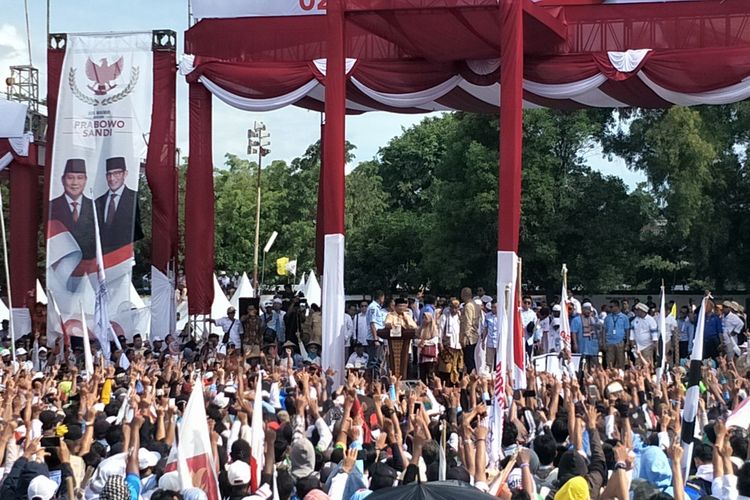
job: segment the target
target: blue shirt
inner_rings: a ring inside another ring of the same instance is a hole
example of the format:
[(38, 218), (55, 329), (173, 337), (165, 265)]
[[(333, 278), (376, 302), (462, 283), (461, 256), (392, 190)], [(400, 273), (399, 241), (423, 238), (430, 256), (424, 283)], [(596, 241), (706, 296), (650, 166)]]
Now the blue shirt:
[(628, 317), (621, 312), (617, 314), (608, 314), (604, 321), (604, 326), (606, 337), (606, 345), (616, 345), (623, 344), (630, 328), (630, 322)]
[[(367, 309), (367, 322), (368, 326), (374, 323), (376, 330), (379, 330), (385, 328), (385, 324), (386, 312), (383, 308), (376, 300), (370, 303)], [(368, 333), (367, 339), (370, 341), (376, 340), (373, 336), (371, 330)]]
[(713, 312), (710, 316), (706, 317), (705, 322), (704, 339), (714, 338), (720, 338), (723, 332), (723, 325), (720, 317)]
[(141, 490), (141, 484), (139, 475), (132, 473), (127, 473), (125, 480), (130, 496), (130, 500), (138, 500), (140, 496)]
[(425, 304), (419, 313), (418, 324), (420, 327), (422, 324), (423, 318), (425, 313), (429, 313), (428, 312), (432, 314), (433, 320), (435, 319), (435, 309), (433, 305), (431, 304)]
[(578, 342), (578, 352), (584, 355), (595, 356), (599, 354), (599, 346), (598, 337), (595, 330), (592, 325), (591, 337), (585, 337), (584, 334), (582, 319), (580, 315), (576, 314), (570, 318), (571, 334), (575, 334)]
[(496, 315), (491, 312), (487, 312), (485, 316), (484, 328), (487, 333), (487, 337), (486, 344), (489, 347), (497, 347), (497, 319)]
[(282, 343), (286, 340), (285, 335), (285, 327), (284, 318), (285, 314), (283, 311), (279, 311), (273, 310), (271, 320), (267, 322), (266, 327), (274, 331), (276, 335), (277, 342)]

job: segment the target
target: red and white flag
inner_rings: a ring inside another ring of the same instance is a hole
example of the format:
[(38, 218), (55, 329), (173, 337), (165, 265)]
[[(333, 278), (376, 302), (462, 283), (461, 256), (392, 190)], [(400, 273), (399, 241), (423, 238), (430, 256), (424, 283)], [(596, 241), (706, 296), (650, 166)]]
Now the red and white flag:
[(746, 429), (750, 426), (750, 397), (747, 397), (742, 401), (727, 419), (726, 424), (727, 427), (736, 427)]
[(212, 454), (212, 450), (205, 409), (204, 397), (201, 386), (197, 382), (192, 391), (186, 407), (179, 433), (179, 440), (177, 448), (177, 468), (183, 489), (194, 487), (200, 488), (206, 493), (208, 500), (220, 500), (218, 481), (215, 466), (215, 458)]
[(260, 480), (261, 474), (264, 464), (264, 450), (265, 434), (262, 415), (263, 415), (262, 394), (262, 375), (259, 371), (255, 391), (255, 397), (253, 405), (253, 412), (251, 424), (251, 459), (250, 463), (251, 467), (251, 489), (254, 493), (260, 485)]

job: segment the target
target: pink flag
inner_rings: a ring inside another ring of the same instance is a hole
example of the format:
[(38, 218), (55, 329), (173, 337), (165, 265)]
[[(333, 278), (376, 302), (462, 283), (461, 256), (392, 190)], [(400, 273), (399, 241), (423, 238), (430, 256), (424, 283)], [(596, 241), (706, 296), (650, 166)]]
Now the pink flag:
[(178, 460), (177, 468), (183, 488), (198, 487), (206, 493), (208, 500), (220, 500), (218, 482), (208, 427), (203, 394), (201, 386), (197, 382), (192, 391), (184, 415), (179, 434), (179, 440), (177, 448)]

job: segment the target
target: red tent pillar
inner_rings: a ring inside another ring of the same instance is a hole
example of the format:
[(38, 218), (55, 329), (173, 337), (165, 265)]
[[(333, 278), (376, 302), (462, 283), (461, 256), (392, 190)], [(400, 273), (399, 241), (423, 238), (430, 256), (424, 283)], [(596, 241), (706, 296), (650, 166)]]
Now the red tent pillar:
[(503, 362), (503, 373), (513, 361), (512, 338), (515, 316), (512, 312), (516, 281), (521, 209), (521, 183), (523, 116), (523, 2), (518, 0), (500, 0), (501, 28), (501, 51), (500, 142), (498, 188), (499, 197), (498, 212), (498, 235), (497, 274), (498, 308), (505, 308), (507, 323), (503, 329), (508, 335), (499, 337), (509, 340), (507, 344), (498, 346), (498, 360)]
[(34, 303), (36, 294), (36, 277), (38, 253), (38, 234), (40, 222), (40, 201), (39, 168), (36, 164), (36, 145), (31, 145), (28, 160), (21, 162), (17, 160), (11, 163), (9, 170), (10, 175), (9, 232), (9, 263), (11, 271), (11, 278), (12, 304), (14, 308), (32, 307)]
[(317, 274), (322, 275), (324, 262), (324, 242), (325, 236), (322, 222), (325, 218), (324, 209), (324, 149), (325, 124), (321, 122), (320, 133), (320, 166), (317, 205), (316, 228), (316, 242), (315, 265)]
[(185, 259), (189, 314), (209, 314), (213, 303), (214, 233), (214, 203), (212, 145), (212, 95), (200, 82), (191, 82), (189, 86), (189, 104), (190, 108), (189, 123), (189, 157), (186, 181), (185, 208)]
[(331, 368), (335, 370), (337, 381), (344, 382), (344, 341), (342, 331), (344, 308), (344, 254), (345, 166), (345, 140), (346, 84), (344, 27), (345, 17), (343, 0), (329, 0), (327, 6), (327, 60), (325, 82), (325, 124), (323, 142), (323, 162), (325, 166), (321, 175), (323, 220), (318, 222), (322, 225), (324, 236), (324, 269), (322, 291), (322, 314), (323, 330), (322, 363), (323, 369)]

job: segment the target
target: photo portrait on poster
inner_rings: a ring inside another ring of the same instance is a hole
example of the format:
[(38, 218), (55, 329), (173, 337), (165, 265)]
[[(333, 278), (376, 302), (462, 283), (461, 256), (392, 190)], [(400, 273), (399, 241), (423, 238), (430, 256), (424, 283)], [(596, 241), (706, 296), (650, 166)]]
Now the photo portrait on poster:
[(98, 283), (97, 234), (103, 260), (110, 316), (114, 316), (130, 303), (131, 277), (134, 256), (133, 243), (142, 237), (138, 214), (138, 183), (141, 163), (145, 158), (151, 111), (152, 79), (151, 33), (121, 34), (69, 35), (61, 76), (52, 157), (47, 235), (47, 287), (61, 317), (48, 316), (48, 343), (54, 342), (66, 320), (80, 317), (82, 307), (86, 315), (93, 315)]

